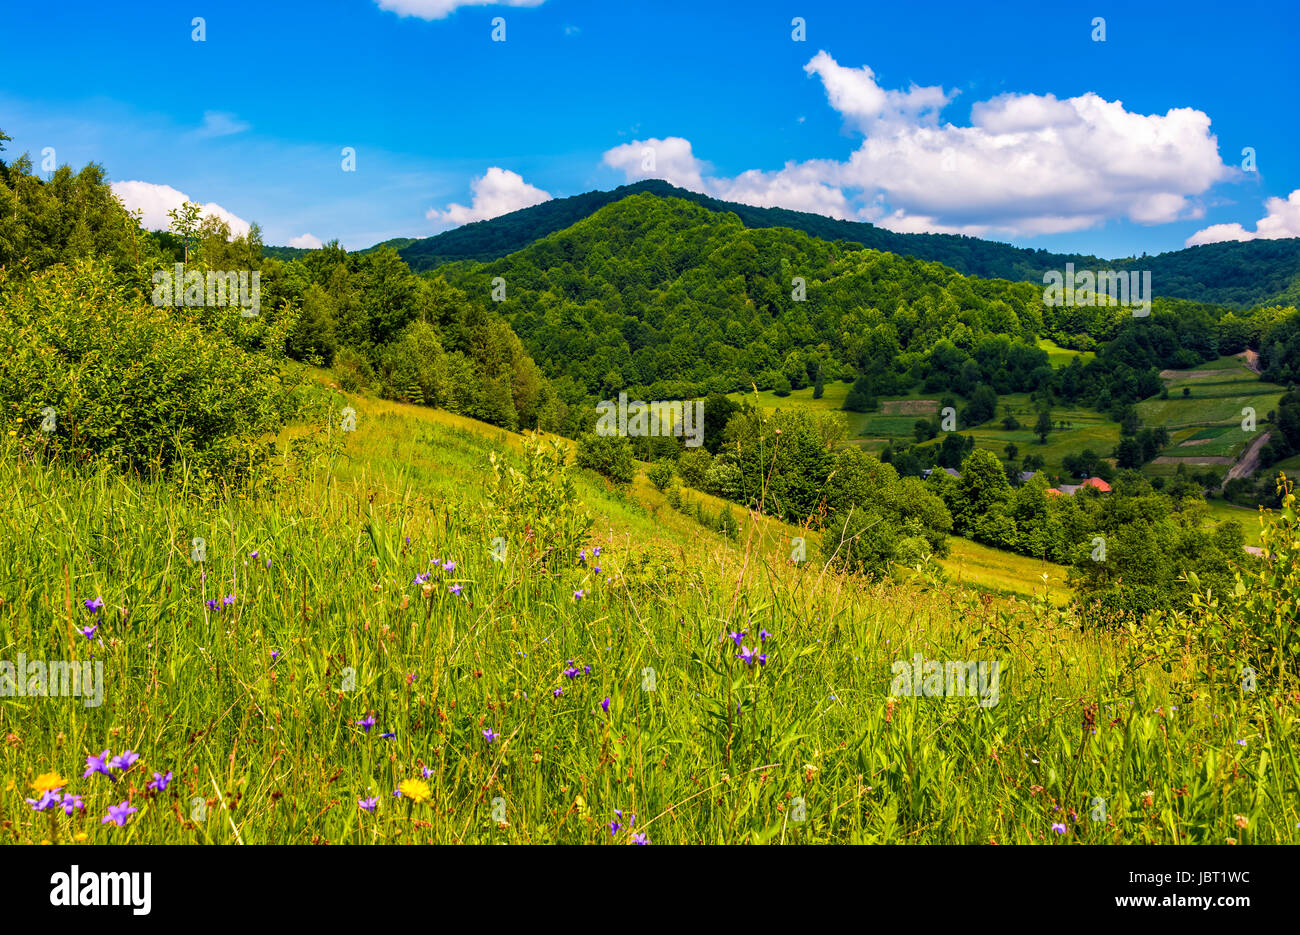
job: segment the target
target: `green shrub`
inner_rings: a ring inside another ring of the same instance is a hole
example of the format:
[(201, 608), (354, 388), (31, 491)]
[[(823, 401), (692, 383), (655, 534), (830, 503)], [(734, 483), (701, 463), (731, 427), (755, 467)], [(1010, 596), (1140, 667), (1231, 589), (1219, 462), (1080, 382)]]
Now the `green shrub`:
[(636, 464), (627, 438), (614, 435), (604, 436), (593, 433), (586, 433), (578, 440), (577, 447), (576, 463), (578, 467), (594, 470), (618, 484), (623, 485), (631, 484), (636, 475)]
[(674, 476), (674, 467), (671, 461), (665, 460), (660, 460), (653, 463), (647, 470), (647, 476), (656, 489), (662, 492), (672, 480)]
[(106, 464), (123, 470), (167, 472), (184, 462), (200, 477), (235, 484), (248, 480), (273, 452), (268, 436), (299, 408), (300, 377), (287, 377), (268, 358), (242, 350), (223, 334), (205, 330), (169, 308), (156, 308), (125, 287), (103, 261), (80, 261), (74, 267), (56, 266), (27, 280), (8, 280), (0, 270), (0, 345), (6, 349), (0, 364), (0, 406), (24, 444), (50, 457)]

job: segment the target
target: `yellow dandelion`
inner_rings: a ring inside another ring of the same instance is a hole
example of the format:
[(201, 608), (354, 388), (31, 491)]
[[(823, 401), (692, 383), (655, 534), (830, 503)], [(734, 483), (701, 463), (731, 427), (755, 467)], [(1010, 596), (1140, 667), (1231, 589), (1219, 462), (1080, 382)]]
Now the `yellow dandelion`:
[(88, 834), (85, 832), (79, 832), (74, 835), (74, 840), (79, 842), (84, 841), (88, 838)]
[(423, 802), (430, 798), (431, 794), (430, 788), (427, 783), (419, 779), (408, 779), (401, 782), (398, 787), (403, 797), (410, 799), (418, 804)]
[(33, 783), (32, 787), (35, 792), (39, 794), (63, 788), (67, 784), (67, 780), (63, 778), (56, 772), (48, 772), (38, 776)]

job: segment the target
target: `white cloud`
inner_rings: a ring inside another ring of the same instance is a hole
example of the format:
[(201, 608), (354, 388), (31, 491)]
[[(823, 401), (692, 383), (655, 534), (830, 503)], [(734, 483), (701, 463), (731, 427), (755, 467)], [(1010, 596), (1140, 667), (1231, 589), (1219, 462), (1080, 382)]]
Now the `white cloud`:
[(703, 172), (707, 171), (707, 164), (694, 156), (691, 143), (680, 137), (669, 137), (661, 139), (650, 138), (616, 146), (603, 154), (604, 164), (623, 172), (629, 182), (649, 178), (662, 179), (680, 187), (703, 193), (710, 191), (703, 180)]
[[(822, 80), (828, 101), (863, 138), (847, 161), (823, 160), (789, 163), (777, 171), (750, 169), (731, 178), (711, 177), (706, 163), (694, 155), (690, 141), (674, 136), (619, 145), (604, 154), (604, 164), (623, 171), (627, 178), (660, 177), (688, 189), (751, 204), (804, 210), (842, 218), (867, 218), (893, 230), (1018, 235), (1056, 233), (1090, 228), (1116, 217), (1142, 224), (1157, 224), (1202, 215), (1198, 196), (1234, 172), (1221, 162), (1208, 115), (1192, 108), (1174, 108), (1164, 114), (1140, 115), (1090, 92), (1067, 100), (1048, 95), (1010, 93), (973, 104), (969, 126), (939, 123), (939, 114), (956, 93), (913, 84), (906, 92), (881, 87), (870, 67), (845, 68), (821, 50), (805, 65), (805, 72)], [(644, 167), (643, 149), (654, 149), (655, 168)]]
[(490, 167), (484, 175), (475, 179), (471, 184), (473, 194), (472, 205), (468, 207), (457, 203), (449, 204), (446, 210), (430, 209), (425, 217), (441, 225), (458, 226), (476, 221), (489, 219), (550, 200), (552, 196), (547, 192), (526, 183), (519, 174), (497, 167)]
[(515, 7), (538, 7), (546, 0), (375, 0), (380, 9), (393, 12), (401, 16), (412, 16), (426, 20), (442, 19), (461, 7), (497, 5)]
[(210, 138), (238, 134), (251, 128), (251, 124), (238, 119), (234, 114), (226, 112), (205, 111), (202, 125), (196, 132), (197, 137)]
[(1258, 239), (1274, 239), (1300, 237), (1300, 189), (1296, 189), (1287, 198), (1271, 197), (1265, 203), (1266, 215), (1256, 222), (1255, 232), (1248, 231), (1239, 223), (1217, 224), (1198, 231), (1188, 238), (1185, 245), (1189, 246), (1226, 241), (1244, 241)]
[[(186, 201), (193, 201), (186, 194), (166, 185), (137, 181), (112, 182), (111, 189), (129, 211), (139, 210), (143, 212), (142, 225), (146, 230), (167, 230), (172, 222), (166, 212), (176, 208)], [(249, 233), (251, 224), (217, 204), (209, 202), (201, 205), (201, 217), (215, 216), (225, 221), (230, 229), (233, 238)]]
[(317, 249), (323, 246), (322, 241), (317, 237), (309, 233), (305, 233), (289, 240), (288, 246), (292, 247), (310, 249)]

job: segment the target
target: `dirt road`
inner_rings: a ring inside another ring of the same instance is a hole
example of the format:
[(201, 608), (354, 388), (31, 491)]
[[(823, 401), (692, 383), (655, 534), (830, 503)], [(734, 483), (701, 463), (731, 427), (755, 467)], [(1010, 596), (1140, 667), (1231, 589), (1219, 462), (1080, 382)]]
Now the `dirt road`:
[(1225, 477), (1224, 484), (1235, 478), (1251, 476), (1259, 465), (1259, 451), (1271, 439), (1271, 432), (1263, 432), (1249, 444), (1239, 460), (1230, 468)]

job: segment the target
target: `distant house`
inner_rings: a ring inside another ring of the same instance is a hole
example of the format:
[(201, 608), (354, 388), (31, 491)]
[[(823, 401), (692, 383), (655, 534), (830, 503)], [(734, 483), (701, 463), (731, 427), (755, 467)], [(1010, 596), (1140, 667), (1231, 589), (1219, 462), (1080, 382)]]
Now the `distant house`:
[(1030, 471), (1021, 471), (1018, 475), (1018, 481), (1022, 486), (1032, 480), (1036, 472)]
[[(961, 476), (960, 472), (951, 468), (944, 468), (943, 472), (955, 478), (960, 478)], [(928, 478), (934, 471), (934, 469), (923, 469), (922, 474), (923, 477)]]
[(1091, 487), (1103, 493), (1112, 492), (1112, 487), (1102, 479), (1095, 477), (1085, 479), (1080, 485), (1061, 484), (1059, 488), (1054, 487), (1046, 489), (1045, 494), (1055, 496), (1067, 495), (1071, 496), (1084, 487)]

